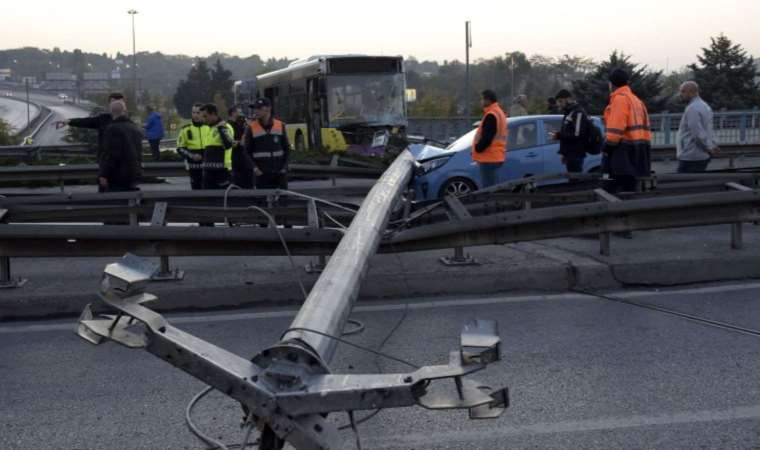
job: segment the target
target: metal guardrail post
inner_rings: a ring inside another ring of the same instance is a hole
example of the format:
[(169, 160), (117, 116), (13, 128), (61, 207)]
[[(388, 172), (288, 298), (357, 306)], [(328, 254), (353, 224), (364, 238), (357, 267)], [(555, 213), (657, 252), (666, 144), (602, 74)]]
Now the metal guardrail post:
[[(320, 228), (321, 224), (317, 205), (315, 200), (311, 199), (307, 204), (307, 220), (309, 228)], [(305, 266), (305, 271), (308, 273), (321, 273), (324, 269), (326, 265), (326, 256), (322, 254), (317, 256), (316, 262), (313, 260)]]
[(136, 212), (134, 210), (138, 203), (138, 200), (134, 199), (129, 199), (128, 201), (129, 215), (129, 225), (132, 226), (137, 226), (139, 225), (138, 216)]
[[(444, 265), (449, 266), (461, 266), (478, 265), (481, 263), (464, 252), (464, 248), (461, 244), (454, 247), (454, 253), (453, 257), (442, 257), (438, 260)], [(443, 198), (449, 210), (449, 215), (453, 221), (472, 219), (472, 216), (467, 209), (457, 197), (448, 195)]]
[[(180, 281), (184, 279), (184, 271), (177, 269), (172, 270), (170, 267), (169, 256), (165, 255), (161, 255), (159, 268), (151, 277), (151, 281)], [(167, 202), (157, 202), (154, 206), (153, 214), (151, 220), (151, 226), (162, 227), (166, 225), (166, 217), (168, 206)]]
[(664, 133), (664, 145), (671, 145), (671, 116), (667, 115), (663, 117), (662, 124), (663, 129)]
[[(736, 222), (731, 224), (731, 248), (736, 250), (743, 249), (743, 226), (742, 222)], [(726, 187), (733, 190), (744, 191), (752, 191), (753, 189), (747, 186), (734, 182), (726, 183)]]
[(0, 256), (0, 289), (18, 288), (24, 285), (28, 281), (23, 278), (13, 278), (12, 276), (10, 258), (9, 256)]
[[(333, 154), (333, 155), (330, 162), (330, 167), (338, 167), (338, 166), (340, 155), (336, 153), (337, 154)], [(337, 185), (336, 178), (333, 176), (331, 179), (331, 184), (334, 188)]]
[[(611, 232), (603, 232), (599, 234), (600, 254), (604, 256), (611, 256)], [(609, 202), (619, 202), (622, 200), (603, 189), (599, 188), (594, 190), (594, 194), (601, 200)]]

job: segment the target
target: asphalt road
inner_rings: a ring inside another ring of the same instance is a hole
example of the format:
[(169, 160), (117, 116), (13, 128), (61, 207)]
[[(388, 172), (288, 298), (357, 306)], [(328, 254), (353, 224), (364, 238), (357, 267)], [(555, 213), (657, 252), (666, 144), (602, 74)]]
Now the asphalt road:
[[(56, 130), (53, 125), (55, 121), (78, 117), (88, 116), (89, 111), (87, 106), (83, 106), (65, 103), (55, 95), (50, 95), (37, 92), (32, 92), (30, 95), (30, 101), (37, 104), (46, 106), (53, 112), (53, 116), (42, 127), (34, 139), (35, 145), (56, 145), (66, 143), (63, 139), (66, 135), (66, 127)], [(15, 87), (0, 88), (2, 91), (12, 91), (15, 99), (25, 99), (25, 92)], [(23, 119), (25, 125), (26, 117), (26, 111), (24, 105), (23, 110)]]
[[(364, 449), (619, 449), (665, 448), (670, 449), (760, 449), (760, 338), (713, 327), (658, 312), (575, 293), (553, 295), (420, 299), (407, 304), (398, 302), (364, 303), (353, 314), (367, 325), (365, 333), (349, 339), (376, 348), (394, 326), (402, 321), (382, 350), (418, 364), (442, 363), (457, 345), (460, 326), (469, 316), (499, 320), (504, 359), (478, 376), (494, 386), (510, 386), (513, 406), (498, 420), (470, 422), (465, 412), (435, 412), (417, 408), (384, 411), (360, 428)], [(74, 335), (73, 320), (0, 323), (0, 449), (121, 449), (204, 448), (185, 428), (183, 416), (186, 403), (204, 385), (141, 350), (130, 350), (112, 343), (92, 347)], [(274, 342), (291, 321), (293, 311), (259, 309), (168, 316), (175, 325), (245, 357)], [(647, 302), (748, 327), (756, 326), (760, 317), (760, 282), (737, 285), (703, 286), (666, 291), (624, 291), (611, 295)], [(239, 406), (216, 393), (197, 408), (198, 425), (229, 443), (240, 442)], [(342, 348), (333, 362), (333, 371), (354, 373), (403, 370), (397, 363), (389, 363), (350, 348)], [(355, 448), (353, 437), (346, 433), (343, 449)], [(346, 417), (336, 414), (334, 421), (344, 423)]]
[[(4, 97), (0, 97), (0, 118), (10, 125), (13, 130), (22, 130), (27, 124), (27, 107), (25, 102), (16, 99)], [(29, 113), (32, 120), (39, 114), (39, 109), (35, 104), (30, 104)]]

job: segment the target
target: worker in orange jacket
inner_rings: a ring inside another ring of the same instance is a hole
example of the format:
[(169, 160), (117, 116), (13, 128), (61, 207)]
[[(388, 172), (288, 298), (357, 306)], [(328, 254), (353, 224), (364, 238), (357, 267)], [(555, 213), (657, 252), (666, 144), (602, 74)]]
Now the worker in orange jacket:
[(636, 191), (636, 177), (649, 176), (651, 171), (650, 157), (651, 143), (651, 134), (649, 116), (645, 105), (632, 91), (628, 85), (629, 77), (627, 72), (619, 68), (612, 71), (609, 77), (610, 99), (604, 113), (606, 132), (606, 143), (604, 149), (604, 173), (611, 178), (605, 187), (611, 192), (616, 193), (622, 191)]
[(484, 110), (484, 115), (479, 124), (473, 143), (471, 152), (473, 161), (477, 162), (480, 170), (482, 189), (499, 183), (499, 171), (506, 158), (508, 128), (507, 127), (507, 116), (499, 105), (497, 95), (491, 90), (484, 90), (481, 94), (481, 104)]

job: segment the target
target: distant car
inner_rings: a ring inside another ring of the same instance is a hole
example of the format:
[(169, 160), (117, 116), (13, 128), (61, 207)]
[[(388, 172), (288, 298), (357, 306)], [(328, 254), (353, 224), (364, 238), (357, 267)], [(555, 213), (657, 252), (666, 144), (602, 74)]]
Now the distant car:
[(9, 91), (5, 91), (7, 92), (4, 92), (4, 96), (7, 97), (11, 97), (13, 96), (13, 92)]
[(69, 96), (63, 93), (59, 93), (58, 96), (60, 99), (65, 101), (65, 100), (69, 98)]
[[(417, 145), (409, 148), (421, 166), (412, 183), (416, 201), (433, 200), (448, 195), (460, 196), (480, 189), (482, 185), (479, 169), (471, 156), (471, 146), (477, 130), (473, 129), (445, 148), (428, 145)], [(548, 138), (547, 133), (560, 130), (562, 115), (543, 115), (541, 116), (522, 116), (508, 119), (508, 138), (506, 162), (502, 165), (499, 175), (500, 181), (508, 181), (530, 176), (566, 172), (566, 168), (561, 162), (561, 157), (558, 153), (559, 142)], [(601, 170), (601, 155), (587, 155), (584, 161), (583, 171), (587, 173)], [(603, 129), (601, 121), (597, 118), (591, 118), (598, 128)]]

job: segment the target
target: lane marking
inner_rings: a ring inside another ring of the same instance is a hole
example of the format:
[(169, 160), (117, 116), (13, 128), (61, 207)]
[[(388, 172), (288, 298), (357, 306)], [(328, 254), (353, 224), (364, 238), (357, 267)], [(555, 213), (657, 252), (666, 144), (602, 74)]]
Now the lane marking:
[[(397, 311), (407, 308), (411, 310), (420, 310), (451, 307), (496, 305), (501, 304), (568, 300), (583, 301), (598, 301), (598, 298), (579, 293), (571, 293), (512, 296), (491, 296), (470, 298), (444, 299), (423, 297), (420, 301), (406, 302), (401, 301), (380, 304), (360, 305), (353, 309), (356, 313)], [(289, 309), (276, 311), (219, 313), (207, 313), (199, 315), (178, 315), (166, 314), (166, 318), (174, 325), (220, 322), (226, 322), (294, 317), (298, 311)], [(623, 298), (633, 298), (716, 293), (760, 289), (760, 282), (666, 290), (603, 292), (601, 294)], [(74, 331), (76, 320), (70, 320), (65, 322), (45, 323), (41, 324), (30, 322), (0, 326), (0, 334), (8, 334), (57, 331)]]
[(423, 433), (417, 433), (402, 435), (363, 435), (361, 439), (374, 448), (401, 448), (436, 447), (453, 442), (477, 442), (524, 435), (541, 435), (565, 433), (602, 431), (661, 426), (721, 422), (751, 419), (760, 419), (760, 404), (719, 410), (703, 410), (662, 414), (652, 416), (638, 415), (626, 417), (616, 417), (549, 423), (540, 423), (524, 425), (502, 425), (474, 430), (463, 430), (451, 431), (433, 430)]

